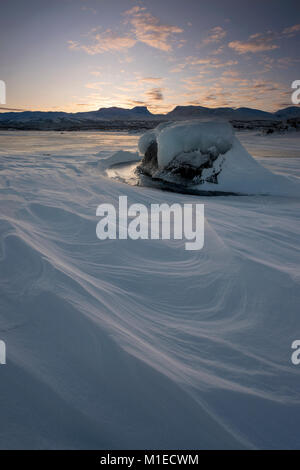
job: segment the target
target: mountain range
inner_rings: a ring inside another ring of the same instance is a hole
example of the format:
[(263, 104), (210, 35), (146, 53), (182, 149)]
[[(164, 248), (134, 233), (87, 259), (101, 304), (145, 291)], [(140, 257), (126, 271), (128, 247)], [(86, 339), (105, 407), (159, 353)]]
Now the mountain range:
[(258, 121), (263, 120), (280, 121), (293, 118), (300, 118), (300, 106), (293, 106), (278, 110), (277, 112), (273, 113), (251, 108), (211, 108), (199, 106), (177, 106), (170, 112), (166, 114), (153, 114), (144, 106), (137, 106), (131, 109), (117, 107), (101, 108), (95, 111), (74, 113), (60, 112), (43, 112), (39, 111), (11, 112), (0, 113), (0, 129), (48, 129), (63, 130), (99, 127), (105, 127), (105, 123), (110, 123), (116, 127), (120, 122), (131, 123), (129, 127), (133, 127), (133, 122), (148, 122), (170, 120), (192, 119), (196, 118), (201, 119), (224, 119), (232, 121)]

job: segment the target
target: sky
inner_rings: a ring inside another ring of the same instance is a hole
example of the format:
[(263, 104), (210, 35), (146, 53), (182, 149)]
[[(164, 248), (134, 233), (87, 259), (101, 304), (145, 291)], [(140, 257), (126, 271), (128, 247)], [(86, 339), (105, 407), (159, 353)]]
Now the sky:
[(292, 0), (140, 0), (0, 0), (0, 80), (5, 80), (7, 93), (6, 103), (0, 109), (39, 110), (79, 112), (114, 106), (129, 108), (146, 105), (153, 113), (166, 113), (178, 105), (197, 105), (211, 107), (250, 107), (273, 111), (291, 105), (291, 83), (300, 77), (300, 2)]

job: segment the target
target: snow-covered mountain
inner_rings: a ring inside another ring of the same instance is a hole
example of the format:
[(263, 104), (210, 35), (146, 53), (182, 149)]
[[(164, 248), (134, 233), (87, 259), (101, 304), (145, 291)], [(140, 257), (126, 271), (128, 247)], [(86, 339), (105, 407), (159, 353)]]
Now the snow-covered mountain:
[(17, 121), (40, 120), (52, 120), (68, 118), (76, 120), (86, 119), (101, 120), (141, 119), (156, 118), (146, 107), (138, 106), (131, 109), (127, 109), (118, 107), (101, 108), (96, 111), (75, 113), (57, 112), (39, 112), (41, 111), (34, 112), (30, 111), (18, 112), (0, 113), (0, 121), (12, 120)]
[(137, 119), (137, 120), (141, 119), (143, 120), (151, 118), (152, 119), (157, 117), (150, 112), (146, 106), (137, 106), (131, 109), (127, 109), (118, 107), (102, 108), (95, 112), (85, 113), (80, 114), (88, 114), (92, 117), (96, 119), (111, 120), (115, 120), (130, 119), (128, 120)]
[(117, 107), (101, 108), (95, 111), (74, 113), (58, 112), (46, 112), (36, 111), (16, 112), (0, 113), (0, 129), (18, 129), (57, 130), (73, 130), (103, 128), (115, 128), (154, 127), (158, 121), (163, 121), (186, 120), (195, 118), (204, 120), (221, 119), (232, 121), (278, 121), (293, 118), (300, 118), (300, 107), (295, 106), (286, 108), (273, 113), (251, 108), (211, 108), (199, 106), (177, 106), (170, 112), (166, 114), (154, 114), (150, 112), (146, 106), (137, 106), (131, 109)]
[(39, 120), (42, 121), (49, 120), (53, 121), (58, 120), (65, 117), (71, 116), (73, 115), (65, 112), (52, 112), (30, 111), (26, 111), (22, 112), (14, 112), (0, 113), (0, 121), (3, 122), (7, 121), (24, 122)]
[[(256, 109), (248, 108), (238, 108), (238, 109), (222, 107), (220, 108), (210, 108), (199, 106), (177, 106), (174, 110), (168, 113), (168, 117), (178, 120), (183, 119), (200, 118), (219, 118), (233, 120), (266, 120), (278, 119), (281, 117), (276, 114), (280, 112), (279, 110), (277, 113), (271, 113), (264, 111)], [(298, 111), (299, 118), (300, 116), (300, 108)]]

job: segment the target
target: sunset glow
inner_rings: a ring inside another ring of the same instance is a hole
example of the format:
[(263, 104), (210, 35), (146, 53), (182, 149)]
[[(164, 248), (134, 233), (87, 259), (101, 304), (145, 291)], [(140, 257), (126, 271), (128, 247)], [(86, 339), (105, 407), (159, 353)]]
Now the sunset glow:
[(212, 107), (228, 106), (232, 107), (247, 106), (273, 111), (290, 105), (291, 85), (299, 70), (299, 54), (297, 48), (299, 42), (300, 24), (294, 22), (299, 16), (299, 3), (294, 1), (278, 2), (253, 1), (255, 8), (248, 9), (246, 2), (232, 0), (203, 2), (188, 0), (184, 2), (167, 0), (163, 2), (156, 0), (133, 1), (125, 0), (77, 0), (55, 0), (51, 2), (32, 0), (26, 2), (13, 1), (1, 1), (1, 79), (7, 83), (7, 109), (56, 110), (74, 112), (95, 110), (101, 107), (118, 106), (128, 108), (141, 105), (156, 113), (168, 112), (177, 105), (198, 105)]

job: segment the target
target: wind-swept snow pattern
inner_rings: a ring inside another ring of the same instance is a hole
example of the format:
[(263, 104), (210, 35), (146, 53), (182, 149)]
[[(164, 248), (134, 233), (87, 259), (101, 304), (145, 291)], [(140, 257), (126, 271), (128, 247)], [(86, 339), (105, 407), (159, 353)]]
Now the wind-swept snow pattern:
[(98, 167), (98, 168), (102, 170), (105, 170), (114, 166), (115, 165), (134, 162), (138, 162), (140, 159), (138, 152), (132, 152), (120, 150), (105, 159), (102, 158), (99, 162)]
[(139, 167), (139, 171), (143, 174), (150, 176), (154, 179), (186, 186), (193, 190), (228, 193), (251, 194), (297, 195), (299, 191), (297, 181), (272, 174), (250, 155), (234, 135), (231, 125), (226, 122), (204, 122), (195, 120), (158, 125), (156, 129), (148, 131), (140, 138), (139, 149), (144, 157)]
[[(7, 364), (0, 366), (0, 448), (71, 448), (96, 449), (137, 448), (200, 449), (223, 448), (299, 448), (300, 400), (299, 378), (300, 369), (291, 362), (291, 343), (300, 336), (299, 197), (261, 196), (198, 197), (126, 185), (104, 176), (98, 161), (121, 150), (135, 152), (138, 137), (120, 134), (74, 133), (68, 135), (29, 133), (0, 133), (0, 189), (1, 205), (0, 228), (0, 337), (7, 345)], [(96, 236), (96, 207), (102, 203), (118, 204), (119, 195), (127, 195), (129, 203), (205, 203), (205, 247), (200, 251), (185, 251), (184, 240), (98, 240)], [(300, 173), (300, 158), (269, 159), (265, 158), (269, 169), (287, 176)]]

